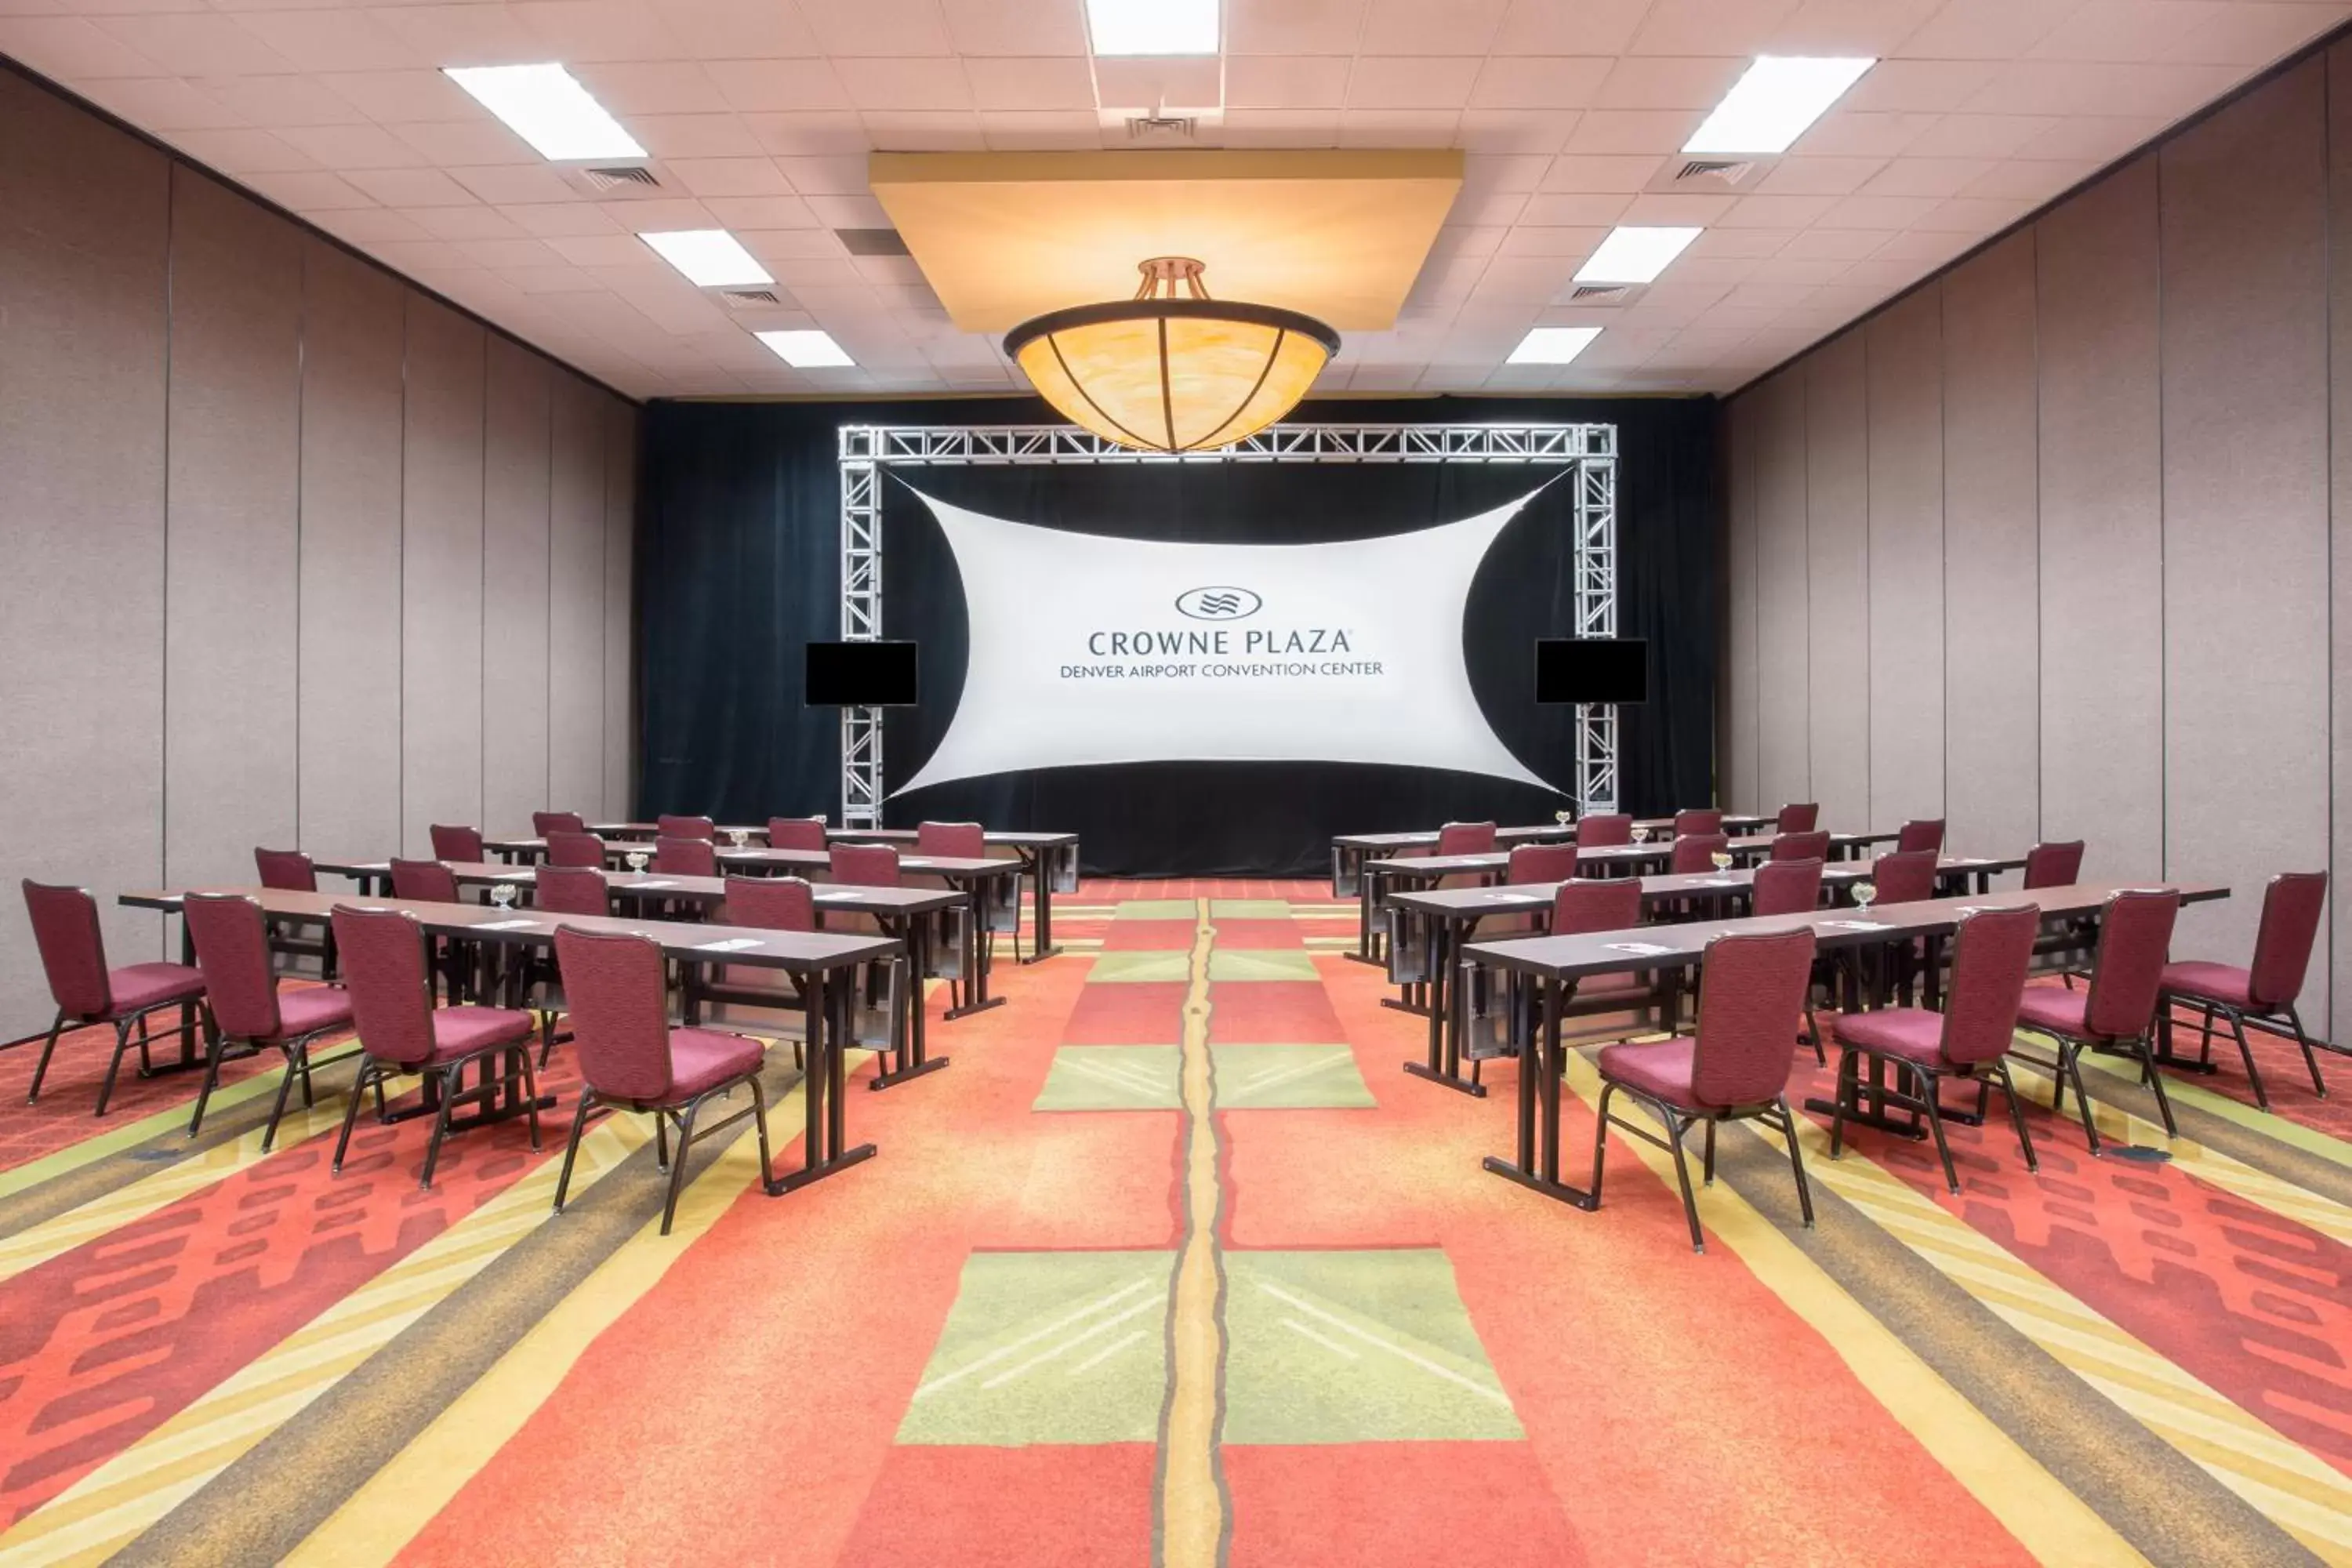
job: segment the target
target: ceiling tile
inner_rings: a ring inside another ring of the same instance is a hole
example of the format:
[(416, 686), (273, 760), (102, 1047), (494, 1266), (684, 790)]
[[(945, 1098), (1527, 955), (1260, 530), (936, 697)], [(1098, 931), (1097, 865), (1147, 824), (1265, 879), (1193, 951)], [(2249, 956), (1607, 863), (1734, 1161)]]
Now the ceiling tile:
[(1629, 48), (1633, 55), (1750, 57), (1761, 51), (1774, 27), (1794, 12), (1798, 0), (1655, 0)]
[(1889, 235), (1883, 230), (1815, 228), (1797, 232), (1778, 255), (1804, 259), (1832, 259), (1850, 262), (1865, 258), (1885, 246)]
[(950, 55), (952, 47), (937, 0), (798, 0), (799, 9), (814, 33), (818, 49), (833, 57)]
[(784, 175), (772, 161), (763, 156), (749, 158), (688, 159), (669, 161), (667, 168), (689, 193), (698, 197), (788, 195), (792, 189)]
[(1351, 61), (1344, 56), (1265, 55), (1234, 57), (1226, 60), (1224, 85), (1226, 105), (1238, 108), (1339, 108), (1346, 100)]
[(623, 0), (509, 0), (508, 9), (528, 32), (542, 45), (546, 54), (567, 62), (654, 60), (684, 58), (687, 51), (668, 30), (656, 8)]
[(403, 209), (405, 215), (436, 237), (451, 240), (467, 239), (527, 237), (514, 222), (491, 208), (477, 205), (425, 207)]
[[(972, 108), (971, 89), (961, 61), (952, 57), (858, 57), (835, 59), (834, 70), (853, 106), (861, 110), (933, 111)], [(761, 104), (740, 107), (775, 108), (782, 105)]]
[(474, 194), (437, 168), (402, 168), (398, 169), (352, 169), (346, 173), (351, 183), (376, 201), (390, 206), (404, 207), (464, 205), (477, 199)]
[(1703, 116), (1694, 111), (1592, 110), (1585, 112), (1566, 145), (1570, 153), (1618, 154), (1648, 153), (1662, 156), (1676, 150), (1691, 136)]
[(1721, 100), (1748, 65), (1745, 58), (1669, 57), (1629, 57), (1616, 61), (1591, 103), (1600, 108), (1619, 109), (1709, 110)]
[(967, 58), (1000, 55), (1085, 57), (1089, 50), (1082, 0), (939, 0), (951, 47)]
[(1823, 213), (1818, 221), (1822, 226), (1843, 229), (1900, 230), (1913, 226), (1938, 205), (1939, 198), (1925, 197), (1855, 195), (1836, 203)]
[(1358, 49), (1369, 0), (1225, 0), (1225, 42), (1228, 54), (1318, 54), (1353, 55)]
[(1989, 84), (1962, 106), (1968, 112), (2025, 115), (2180, 115), (2224, 91), (2236, 74), (2227, 67), (2158, 64), (2021, 61), (2001, 66)]
[(2021, 148), (2061, 122), (2053, 116), (1956, 114), (1946, 116), (1915, 139), (1906, 152), (1911, 156), (2000, 158), (2013, 155)]
[(1997, 59), (2019, 58), (2048, 37), (2082, 7), (2083, 0), (1951, 0), (1894, 50), (1895, 57), (1916, 59)]
[(1897, 158), (1859, 189), (1868, 195), (1948, 198), (1995, 166), (1990, 159)]
[(2044, 203), (2098, 171), (2103, 164), (2098, 161), (2016, 160), (1990, 164), (1982, 174), (1952, 195)]
[(0, 16), (0, 50), (43, 73), (69, 83), (115, 77), (156, 77), (167, 74), (166, 69), (134, 48), (78, 16)]
[(785, 111), (837, 110), (851, 108), (850, 100), (827, 59), (814, 58), (711, 61), (703, 66), (728, 107), (740, 111)]
[(373, 199), (337, 174), (321, 171), (257, 173), (245, 177), (245, 183), (271, 200), (298, 213), (376, 205)]
[(160, 133), (175, 134), (181, 132), (237, 128), (247, 124), (244, 116), (181, 79), (166, 78), (104, 78), (83, 82), (85, 94), (105, 110)]
[(396, 69), (328, 72), (318, 75), (318, 81), (368, 119), (382, 124), (458, 121), (470, 118), (478, 111), (474, 101), (437, 69)]
[(1468, 100), (1474, 107), (1498, 109), (1578, 109), (1591, 105), (1617, 62), (1606, 58), (1494, 55), (1484, 59)]
[(543, 238), (605, 237), (620, 231), (610, 216), (594, 204), (575, 201), (562, 204), (519, 205), (500, 206), (500, 213), (521, 232)]
[(1518, 221), (1521, 226), (1598, 226), (1604, 229), (1620, 220), (1633, 198), (1622, 194), (1538, 194), (1528, 200)]
[(1389, 56), (1358, 58), (1349, 82), (1347, 102), (1350, 109), (1459, 109), (1465, 103), (1482, 62), (1473, 57), (1425, 58)]
[(1617, 220), (1625, 224), (1704, 226), (1719, 222), (1739, 198), (1730, 195), (1667, 193), (1636, 195)]
[[(400, 68), (434, 68), (437, 62), (363, 10), (344, 9), (253, 12), (235, 17), (234, 24), (294, 68), (306, 72), (378, 71)], [(191, 61), (184, 67), (192, 75), (207, 68), (250, 69), (244, 67), (205, 67)]]
[(2156, 59), (2198, 33), (2206, 24), (2232, 8), (2218, 0), (2086, 0), (2066, 20), (2045, 35), (2026, 53), (2029, 58), (2061, 61), (2143, 61)]
[(555, 204), (577, 199), (577, 195), (551, 164), (457, 166), (447, 171), (450, 177), (482, 202), (503, 206)]
[(1462, 110), (1457, 129), (1457, 145), (1471, 152), (1551, 155), (1562, 149), (1581, 116), (1581, 111), (1571, 110), (1484, 109), (1474, 107)]
[(1482, 55), (1487, 52), (1508, 0), (1371, 0), (1358, 48), (1364, 54), (1419, 56), (1449, 55)]
[(250, 124), (273, 129), (294, 127), (366, 124), (368, 117), (318, 79), (289, 75), (215, 76), (194, 79), (191, 84)]
[(2040, 121), (2034, 132), (2001, 152), (2025, 158), (2105, 163), (2120, 156), (2148, 141), (2169, 122), (2169, 117), (2112, 117), (2081, 116)]
[(1913, 113), (1951, 110), (1984, 88), (1993, 79), (1997, 68), (1991, 62), (1932, 59), (1882, 59), (1859, 79), (1839, 101), (1832, 114), (1871, 111)]
[(989, 150), (1006, 151), (1034, 150), (1087, 150), (1104, 145), (1105, 133), (1097, 117), (1088, 110), (1020, 111), (992, 110), (980, 114), (984, 143)]
[(1222, 101), (1223, 79), (1219, 60), (1213, 58), (1114, 58), (1095, 60), (1093, 68), (1098, 103), (1105, 108), (1133, 107), (1146, 110), (1219, 107)]
[(704, 203), (718, 224), (730, 230), (757, 229), (768, 230), (811, 229), (820, 226), (814, 213), (801, 197), (785, 195), (711, 195)]
[(233, 175), (317, 168), (316, 161), (286, 143), (272, 132), (248, 129), (192, 129), (174, 132), (171, 139), (175, 146), (201, 163), (219, 172)]
[(856, 154), (862, 158), (868, 146), (864, 127), (856, 115), (847, 112), (809, 112), (802, 113), (745, 113), (741, 121), (758, 141), (762, 150), (774, 156), (815, 156)]
[(1911, 149), (1913, 143), (1933, 127), (1942, 116), (1930, 113), (1860, 112), (1836, 111), (1827, 114), (1792, 145), (1790, 153), (1804, 156), (1893, 156)]
[(1937, 12), (1943, 0), (1805, 0), (1771, 29), (1759, 49), (1765, 53), (1884, 58)]
[(2223, 64), (2248, 70), (2271, 64), (2343, 20), (2343, 7), (2299, 2), (2289, 4), (2231, 3), (2212, 7), (2218, 14), (2189, 36), (2167, 48), (2162, 58), (2188, 63)]
[(1655, 154), (1602, 155), (1571, 153), (1554, 158), (1539, 184), (1543, 190), (1639, 192), (1649, 183), (1663, 161)]
[(1867, 158), (1811, 157), (1789, 156), (1777, 163), (1753, 188), (1760, 194), (1784, 195), (1843, 195), (1859, 189), (1886, 166), (1886, 160)]
[(722, 106), (717, 100), (719, 90), (712, 78), (698, 61), (653, 59), (588, 62), (569, 68), (597, 101), (614, 115), (626, 119), (632, 132), (640, 115), (706, 113)]
[(524, 26), (509, 6), (497, 4), (391, 5), (371, 13), (412, 49), (437, 66), (518, 64), (544, 61), (549, 47)]
[(426, 162), (421, 153), (388, 130), (371, 125), (330, 125), (312, 127), (289, 127), (278, 132), (283, 140), (327, 167), (346, 170), (417, 167)]
[(912, 152), (933, 151), (981, 151), (987, 144), (981, 119), (974, 111), (934, 112), (902, 110), (867, 112), (859, 117), (872, 145), (879, 150)]
[(767, 151), (742, 117), (727, 113), (633, 115), (627, 125), (632, 135), (656, 159), (766, 156)]
[(188, 77), (215, 74), (268, 74), (291, 72), (299, 68), (229, 16), (205, 13), (102, 17), (95, 23), (102, 31), (149, 58), (167, 65), (172, 74)]
[(1650, 7), (1651, 0), (1511, 0), (1492, 47), (1496, 57), (1536, 54), (1582, 54), (1614, 56), (1627, 49)]
[(815, 36), (791, 4), (745, 4), (743, 0), (659, 0), (662, 21), (689, 58), (704, 60), (803, 57), (818, 53)]
[(966, 59), (962, 64), (969, 81), (971, 103), (979, 109), (1021, 110), (1093, 110), (1095, 102), (1092, 75), (1084, 58), (1055, 57), (990, 57)]
[(428, 162), (444, 166), (475, 166), (503, 163), (530, 163), (540, 161), (537, 153), (505, 127), (486, 118), (478, 121), (400, 124), (390, 128), (398, 138), (415, 149)]

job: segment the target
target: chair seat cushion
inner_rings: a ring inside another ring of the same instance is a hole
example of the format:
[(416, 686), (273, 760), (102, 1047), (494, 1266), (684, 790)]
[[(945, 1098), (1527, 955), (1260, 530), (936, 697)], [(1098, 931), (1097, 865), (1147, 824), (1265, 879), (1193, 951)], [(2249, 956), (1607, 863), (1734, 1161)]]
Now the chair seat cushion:
[(2022, 994), (2019, 1009), (2018, 1026), (2021, 1028), (2041, 1029), (2074, 1038), (2090, 1038), (2085, 1020), (2088, 993), (2051, 986), (2029, 986)]
[(278, 997), (281, 1038), (290, 1039), (350, 1024), (353, 1015), (348, 993), (339, 987), (310, 986), (280, 991)]
[(1614, 1044), (1602, 1047), (1596, 1061), (1602, 1077), (1682, 1110), (1699, 1110), (1693, 1087), (1696, 1041), (1685, 1037), (1659, 1042)]
[(136, 964), (110, 970), (108, 978), (113, 1006), (109, 1017), (122, 1017), (149, 1010), (159, 1005), (202, 997), (205, 988), (202, 973), (194, 967), (159, 962)]
[(1580, 981), (1566, 1011), (1571, 1016), (1633, 1010), (1648, 1005), (1656, 1000), (1655, 986), (1627, 973), (1591, 976)]
[(764, 1058), (765, 1047), (760, 1040), (727, 1032), (680, 1026), (670, 1031), (669, 1041), (672, 1061), (672, 1104), (690, 1100), (719, 1084), (758, 1071)]
[(435, 1009), (431, 1016), (435, 1044), (433, 1062), (445, 1064), (490, 1047), (528, 1039), (535, 1027), (531, 1014), (518, 1010), (467, 1005)]
[(1943, 1014), (1919, 1008), (1898, 1007), (1838, 1016), (1831, 1029), (1838, 1043), (1933, 1067), (1944, 1061), (1942, 1048)]
[(2163, 992), (2220, 1002), (2242, 1009), (2255, 1008), (2251, 994), (2251, 973), (2247, 969), (2203, 961), (2168, 963), (2162, 971), (2160, 983)]

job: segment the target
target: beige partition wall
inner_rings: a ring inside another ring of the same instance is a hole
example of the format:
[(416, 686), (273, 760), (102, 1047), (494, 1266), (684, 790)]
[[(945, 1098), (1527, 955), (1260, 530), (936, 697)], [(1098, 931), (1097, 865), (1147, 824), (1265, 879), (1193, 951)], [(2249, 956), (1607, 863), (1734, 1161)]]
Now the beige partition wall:
[[(2226, 880), (2234, 898), (2183, 916), (2175, 952), (2242, 963), (2250, 956), (2266, 879), (2282, 870), (2352, 865), (2352, 570), (2333, 543), (2352, 523), (2352, 46), (2339, 45), (2275, 75), (1733, 398), (1727, 416), (1728, 604), (1722, 775), (1730, 805), (1766, 810), (1811, 793), (1834, 828), (1942, 814), (1960, 851), (2021, 851), (2038, 839), (2083, 838), (2094, 877)], [(2352, 1034), (2328, 1000), (2352, 984), (2352, 925), (2334, 904), (2303, 1015), (2332, 1036)], [(1860, 802), (1852, 796), (1854, 691), (1866, 726)], [(1847, 495), (1864, 493), (1860, 587)], [(1865, 438), (1854, 439), (1848, 389), (1860, 375)]]
[(100, 897), (113, 963), (175, 954), (177, 930), (112, 905), (128, 888), (249, 881), (257, 845), (367, 858), (426, 851), (433, 820), (524, 829), (560, 763), (563, 807), (617, 816), (632, 806), (631, 595), (635, 407), (18, 75), (0, 69), (0, 512), (8, 531), (8, 570), (0, 573), (0, 799), (20, 830), (0, 932), (0, 1041), (45, 1028), (52, 1011), (14, 878), (81, 883)]

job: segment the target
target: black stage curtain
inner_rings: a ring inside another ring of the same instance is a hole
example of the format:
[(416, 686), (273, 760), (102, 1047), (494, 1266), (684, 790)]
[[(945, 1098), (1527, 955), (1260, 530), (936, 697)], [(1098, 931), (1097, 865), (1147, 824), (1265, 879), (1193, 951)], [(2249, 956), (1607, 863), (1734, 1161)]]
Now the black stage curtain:
[[(642, 626), (642, 814), (692, 810), (732, 821), (839, 812), (839, 718), (801, 704), (802, 644), (839, 635), (837, 428), (844, 424), (1033, 424), (1055, 417), (1034, 399), (842, 404), (656, 403), (647, 410), (637, 583)], [(1025, 773), (937, 785), (888, 802), (894, 823), (929, 817), (1080, 832), (1087, 870), (1107, 875), (1310, 874), (1327, 867), (1330, 835), (1428, 826), (1445, 819), (1546, 820), (1562, 800), (1530, 785), (1440, 771), (1354, 764), (1160, 763)], [(1620, 710), (1620, 802), (1643, 814), (1712, 801), (1718, 611), (1716, 404), (1692, 399), (1413, 399), (1308, 403), (1292, 419), (1350, 424), (1607, 421), (1619, 426), (1619, 635), (1650, 639), (1652, 702)], [(915, 468), (899, 472), (925, 493), (1015, 521), (1149, 538), (1292, 543), (1367, 537), (1453, 521), (1525, 494), (1559, 472), (1536, 466), (1447, 464)], [(1571, 711), (1532, 703), (1533, 638), (1570, 630), (1570, 500), (1565, 480), (1546, 490), (1504, 531), (1475, 583), (1464, 633), (1473, 687), (1496, 732), (1538, 774), (1565, 784), (1572, 778)], [(886, 783), (908, 778), (943, 735), (961, 683), (966, 622), (952, 558), (923, 504), (895, 480), (885, 482), (885, 631), (922, 642), (923, 707), (890, 712), (886, 730)]]

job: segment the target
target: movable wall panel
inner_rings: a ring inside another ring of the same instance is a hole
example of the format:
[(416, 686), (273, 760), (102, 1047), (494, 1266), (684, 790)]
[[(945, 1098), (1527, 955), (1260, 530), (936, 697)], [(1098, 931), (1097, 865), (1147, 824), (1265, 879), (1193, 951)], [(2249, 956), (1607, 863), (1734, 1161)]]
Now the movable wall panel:
[[(159, 957), (158, 919), (115, 909), (115, 891), (155, 883), (162, 872), (166, 298), (169, 164), (162, 154), (122, 137), (16, 77), (0, 73), (0, 513), (8, 532), (7, 569), (0, 572), (0, 702), (8, 742), (0, 748), (0, 809), (16, 826), (15, 875), (87, 885), (100, 895), (113, 963)], [(0, 993), (13, 1036), (47, 1025), (53, 1011), (19, 901), (0, 922)]]
[(1807, 519), (1810, 778), (1811, 795), (1832, 823), (1864, 820), (1870, 804), (1868, 465), (1866, 399), (1863, 334), (1852, 331), (1830, 343), (1807, 361)]
[(407, 300), (403, 499), (402, 611), (404, 656), (402, 665), (403, 847), (411, 855), (428, 855), (432, 823), (478, 825), (482, 816), (485, 375), (486, 331), (479, 324), (418, 295)]
[[(2332, 615), (2331, 681), (2332, 803), (2331, 891), (2341, 889), (2352, 873), (2352, 679), (2334, 678), (2333, 671), (2352, 669), (2352, 439), (2331, 440)], [(2352, 431), (2352, 43), (2328, 51), (2329, 290), (2331, 430)], [(2333, 998), (2352, 998), (2352, 919), (2337, 915), (2331, 897), (2329, 927), (2332, 961), (2327, 966)]]
[(1727, 532), (1726, 695), (1719, 728), (1718, 773), (1722, 802), (1727, 809), (1749, 813), (1762, 809), (1758, 774), (1757, 459), (1759, 404), (1750, 398), (1733, 405), (1727, 417)]
[(1804, 378), (1801, 371), (1781, 374), (1759, 388), (1756, 519), (1758, 627), (1758, 810), (1771, 811), (1789, 802), (1811, 799), (1809, 712), (1810, 705), (1808, 608), (1810, 574), (1806, 540), (1806, 405)]
[(604, 679), (604, 809), (616, 816), (631, 811), (635, 724), (631, 673), (635, 665), (633, 632), (635, 515), (636, 451), (635, 410), (614, 400), (606, 406), (605, 460)]
[(2166, 874), (2180, 880), (2236, 879), (2238, 898), (2183, 913), (2178, 947), (2242, 962), (2253, 937), (2263, 871), (2316, 865), (2327, 840), (2329, 675), (2325, 68), (2315, 58), (2196, 126), (2161, 151)]
[(166, 741), (164, 761), (164, 879), (176, 884), (236, 884), (254, 878), (253, 847), (297, 845), (297, 795), (299, 454), (303, 237), (291, 224), (206, 176), (183, 167), (173, 170), (166, 528)]
[(2085, 843), (2084, 875), (2098, 878), (2154, 876), (2164, 865), (2163, 510), (2157, 164), (2146, 159), (2105, 180), (2052, 215), (2037, 229), (2040, 370), (2042, 837)]
[(592, 818), (604, 815), (604, 618), (603, 595), (605, 578), (603, 397), (583, 384), (565, 380), (556, 386), (552, 412), (552, 456), (550, 516), (549, 749), (550, 799), (558, 809), (578, 810)]
[(551, 399), (555, 374), (546, 363), (502, 339), (488, 344), (486, 464), (483, 777), (484, 823), (491, 833), (528, 832), (532, 811), (554, 808), (549, 778), (550, 478), (552, 449)]
[(1868, 410), (1867, 582), (1869, 765), (1870, 799), (1860, 820), (1879, 830), (1896, 828), (1906, 820), (1944, 816), (1945, 646), (1940, 296), (1934, 289), (1923, 290), (1868, 324), (1865, 334)]
[(2033, 234), (2029, 230), (1999, 243), (1948, 275), (1941, 283), (1947, 646), (1966, 650), (1946, 665), (1945, 762), (1948, 844), (1956, 853), (1998, 853), (2032, 843), (2039, 830), (2038, 743), (2039, 589)]

